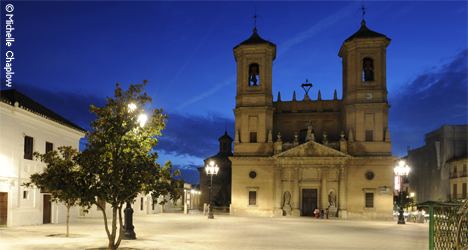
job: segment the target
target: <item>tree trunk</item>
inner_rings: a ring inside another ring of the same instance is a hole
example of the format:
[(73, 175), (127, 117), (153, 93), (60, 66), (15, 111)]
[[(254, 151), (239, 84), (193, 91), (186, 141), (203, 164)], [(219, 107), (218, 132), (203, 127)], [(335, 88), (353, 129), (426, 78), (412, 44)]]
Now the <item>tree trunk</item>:
[(107, 216), (105, 209), (106, 208), (99, 205), (100, 204), (95, 203), (95, 205), (99, 207), (103, 215), (105, 230), (108, 237), (108, 249), (112, 249), (113, 245), (111, 245), (111, 235), (109, 231), (108, 225)]
[(117, 213), (117, 209), (118, 208), (114, 207), (112, 209), (112, 224), (111, 222), (112, 227), (111, 230), (112, 228), (111, 234), (109, 238), (108, 248), (109, 250), (113, 250), (117, 249), (115, 242), (116, 233), (117, 225), (116, 227)]
[(68, 205), (65, 207), (67, 207), (67, 211), (66, 226), (66, 237), (69, 237), (69, 228), (70, 212), (70, 207), (72, 206)]
[(120, 204), (120, 205), (118, 209), (119, 228), (119, 235), (118, 239), (116, 243), (116, 244), (117, 249), (120, 245), (122, 239), (123, 231), (124, 233), (123, 227), (122, 212), (122, 208), (123, 204)]

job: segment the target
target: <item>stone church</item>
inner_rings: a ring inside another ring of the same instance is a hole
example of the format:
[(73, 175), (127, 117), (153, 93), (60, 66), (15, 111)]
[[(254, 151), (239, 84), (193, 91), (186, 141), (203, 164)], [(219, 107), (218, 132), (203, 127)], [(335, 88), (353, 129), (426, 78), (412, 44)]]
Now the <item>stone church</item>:
[[(219, 143), (219, 149), (218, 153), (205, 159), (204, 160), (204, 165), (198, 169), (200, 180), (200, 188), (201, 194), (200, 201), (200, 209), (202, 209), (204, 204), (210, 204), (210, 186), (212, 190), (211, 199), (213, 206), (219, 210), (228, 210), (231, 203), (231, 162), (228, 158), (233, 155), (232, 150), (232, 139), (228, 134), (226, 130), (225, 133), (218, 139)], [(212, 160), (219, 166), (219, 171), (217, 175), (212, 178), (212, 184), (209, 176), (205, 173), (205, 168)]]
[[(393, 206), (393, 168), (396, 159), (391, 155), (391, 143), (388, 125), (388, 108), (386, 77), (386, 49), (390, 42), (389, 38), (368, 28), (363, 19), (359, 30), (345, 40), (337, 54), (342, 59), (343, 99), (338, 99), (336, 91), (332, 100), (325, 100), (319, 95), (317, 100), (312, 100), (307, 93), (303, 98), (296, 98), (295, 92), (291, 101), (282, 100), (279, 92), (275, 102), (272, 93), (272, 68), (276, 55), (276, 45), (260, 37), (256, 28), (248, 39), (234, 47), (234, 55), (237, 66), (237, 91), (236, 95), (234, 153), (229, 158), (232, 163), (232, 184), (231, 213), (236, 215), (285, 216), (312, 216), (315, 209), (328, 211), (329, 217), (377, 219), (391, 219)], [(310, 89), (311, 83), (306, 83), (301, 86)]]

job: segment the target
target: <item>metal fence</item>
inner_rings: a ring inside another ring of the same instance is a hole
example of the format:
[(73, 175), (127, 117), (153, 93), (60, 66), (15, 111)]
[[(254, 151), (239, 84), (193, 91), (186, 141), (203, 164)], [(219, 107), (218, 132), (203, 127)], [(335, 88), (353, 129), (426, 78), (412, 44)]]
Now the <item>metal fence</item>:
[(426, 207), (429, 211), (429, 250), (468, 250), (468, 200), (463, 202), (453, 203), (446, 203), (429, 201), (417, 205), (419, 207)]

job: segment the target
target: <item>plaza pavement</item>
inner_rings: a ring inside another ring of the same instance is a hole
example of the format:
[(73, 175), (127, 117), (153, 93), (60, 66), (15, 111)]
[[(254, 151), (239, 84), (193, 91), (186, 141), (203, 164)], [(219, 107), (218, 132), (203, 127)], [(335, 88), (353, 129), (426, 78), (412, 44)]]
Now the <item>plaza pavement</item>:
[[(317, 219), (300, 217), (265, 218), (243, 217), (224, 215), (215, 215), (215, 220), (209, 220), (200, 214), (189, 215), (177, 214), (154, 214), (156, 215), (135, 216), (134, 222), (137, 240), (122, 242), (121, 248), (133, 249), (184, 250), (212, 249), (221, 250), (227, 249), (238, 250), (242, 249), (255, 250), (269, 250), (276, 249), (280, 250), (343, 249), (409, 249), (413, 250), (428, 249), (428, 224), (407, 223), (406, 225), (397, 225), (395, 221), (366, 221)], [(65, 231), (65, 224), (54, 224), (5, 228), (0, 228), (0, 249), (26, 249), (30, 250), (49, 249), (87, 249), (105, 247), (107, 240), (102, 220), (98, 218), (82, 218), (72, 223), (70, 227), (71, 237), (67, 238), (62, 236)]]

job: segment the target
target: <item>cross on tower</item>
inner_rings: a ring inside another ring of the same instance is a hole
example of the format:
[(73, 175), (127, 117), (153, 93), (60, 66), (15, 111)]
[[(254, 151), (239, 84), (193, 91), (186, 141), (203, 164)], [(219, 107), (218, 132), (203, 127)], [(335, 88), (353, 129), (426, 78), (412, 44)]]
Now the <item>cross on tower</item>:
[(257, 19), (258, 17), (256, 13), (256, 10), (254, 10), (254, 17), (253, 15), (254, 23), (254, 29), (258, 28), (257, 27)]
[(364, 20), (364, 17), (366, 13), (366, 9), (363, 2), (362, 3), (361, 9), (362, 13), (362, 20)]

